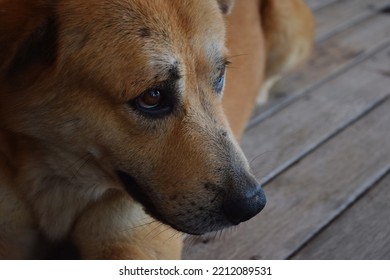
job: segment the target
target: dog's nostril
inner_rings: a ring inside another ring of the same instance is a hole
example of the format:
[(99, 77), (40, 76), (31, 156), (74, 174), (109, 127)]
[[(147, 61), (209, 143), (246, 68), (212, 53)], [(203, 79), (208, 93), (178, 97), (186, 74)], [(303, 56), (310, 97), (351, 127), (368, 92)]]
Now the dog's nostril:
[(248, 220), (256, 215), (264, 208), (266, 204), (266, 200), (265, 195), (261, 187), (257, 185), (254, 189), (242, 195), (237, 196), (231, 195), (224, 200), (222, 207), (222, 209), (226, 217), (232, 224), (236, 225), (240, 223)]

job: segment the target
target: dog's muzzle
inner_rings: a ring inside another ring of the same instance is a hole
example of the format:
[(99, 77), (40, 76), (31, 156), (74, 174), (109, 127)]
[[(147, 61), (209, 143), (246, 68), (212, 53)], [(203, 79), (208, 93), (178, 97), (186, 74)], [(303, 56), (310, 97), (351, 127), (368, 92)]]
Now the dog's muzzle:
[[(146, 212), (161, 222), (167, 224), (180, 231), (197, 235), (222, 229), (233, 225), (237, 225), (250, 219), (259, 213), (265, 207), (266, 201), (265, 195), (259, 183), (248, 172), (234, 172), (235, 176), (227, 176), (225, 184), (220, 185), (206, 184), (213, 187), (208, 187), (208, 193), (203, 194), (197, 198), (196, 196), (183, 200), (180, 204), (185, 206), (179, 208), (178, 213), (171, 213), (167, 215), (161, 212), (162, 207), (158, 206), (164, 201), (157, 201), (150, 198), (145, 191), (145, 186), (141, 185), (133, 176), (121, 171), (116, 172), (125, 189), (131, 196), (143, 205)], [(209, 197), (219, 197), (212, 202), (198, 198), (205, 197), (205, 194)]]

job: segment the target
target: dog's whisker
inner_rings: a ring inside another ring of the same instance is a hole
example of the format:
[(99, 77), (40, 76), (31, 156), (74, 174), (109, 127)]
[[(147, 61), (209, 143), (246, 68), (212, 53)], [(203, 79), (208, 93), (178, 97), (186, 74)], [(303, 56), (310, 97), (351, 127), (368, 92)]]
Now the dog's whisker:
[(192, 236), (190, 237), (185, 238), (185, 241), (184, 241), (187, 246), (184, 246), (184, 248), (183, 252), (186, 253), (188, 252), (189, 248), (195, 245), (197, 241), (197, 239), (194, 239), (196, 238)]
[(146, 234), (145, 233), (144, 239), (146, 239), (148, 237), (159, 228), (162, 226), (163, 226), (163, 224), (159, 222), (158, 222), (157, 226), (156, 226), (152, 229)]
[(256, 176), (254, 177), (260, 180), (261, 179), (268, 174), (274, 169), (269, 166), (262, 168), (258, 168), (257, 170), (253, 171), (253, 175)]
[(73, 183), (76, 178), (80, 173), (80, 172), (85, 165), (93, 158), (89, 152), (82, 157), (80, 158), (67, 168), (65, 169), (71, 173), (70, 183), (71, 182)]
[(76, 171), (76, 175), (88, 162), (89, 161), (92, 159), (92, 155), (88, 153), (86, 156), (86, 158), (79, 166)]
[(277, 151), (266, 151), (254, 157), (250, 162), (250, 167), (256, 165), (256, 169), (253, 169), (253, 167), (252, 168), (253, 174), (254, 174), (256, 178), (262, 178), (272, 170), (275, 168), (275, 164), (273, 163), (269, 163), (269, 161), (265, 159), (257, 164), (257, 162), (259, 159), (263, 159), (264, 157), (265, 156), (271, 153), (275, 153)]
[[(228, 61), (229, 60), (232, 58), (234, 58), (243, 56), (247, 56), (249, 55), (244, 53), (242, 54), (229, 55), (226, 57)], [(232, 63), (231, 61), (230, 63)]]
[(123, 232), (130, 231), (144, 227), (152, 225), (154, 223), (158, 223), (160, 222), (153, 220), (155, 221), (153, 221), (146, 223), (142, 224), (127, 228), (121, 231)]
[(251, 165), (257, 160), (260, 158), (261, 158), (269, 154), (274, 153), (277, 151), (271, 150), (267, 151), (266, 151), (256, 156), (250, 161), (250, 165)]
[(71, 164), (66, 168), (64, 169), (71, 171), (80, 161), (84, 161), (86, 157), (89, 157), (90, 155), (91, 154), (87, 153), (85, 154), (81, 157), (76, 160), (76, 161)]
[(239, 67), (229, 66), (225, 67), (230, 70), (236, 70), (241, 68)]
[(212, 241), (213, 239), (213, 241), (217, 239), (218, 231), (214, 231), (212, 236), (211, 239)]
[(154, 239), (158, 237), (158, 236), (171, 229), (170, 227), (167, 227), (163, 229), (162, 230), (152, 237), (152, 239)]
[(170, 237), (163, 242), (164, 245), (168, 243), (169, 242), (174, 239), (181, 238), (182, 236), (183, 235), (179, 232), (176, 232), (172, 234), (171, 237)]

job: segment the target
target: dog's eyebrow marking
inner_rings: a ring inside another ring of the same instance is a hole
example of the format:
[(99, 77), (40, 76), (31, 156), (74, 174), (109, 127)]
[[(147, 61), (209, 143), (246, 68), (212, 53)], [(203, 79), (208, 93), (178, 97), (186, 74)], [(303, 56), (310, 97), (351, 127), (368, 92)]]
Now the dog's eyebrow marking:
[(143, 38), (147, 38), (151, 36), (151, 30), (147, 27), (142, 27), (144, 28), (140, 28), (138, 31), (138, 35)]
[(175, 61), (170, 67), (168, 71), (169, 73), (169, 78), (173, 80), (177, 80), (182, 78), (180, 67), (180, 63), (177, 61)]
[(182, 78), (183, 77), (181, 71), (180, 63), (177, 61), (173, 61), (175, 62), (164, 65), (154, 77), (154, 80), (158, 81), (163, 79), (168, 83), (173, 83)]

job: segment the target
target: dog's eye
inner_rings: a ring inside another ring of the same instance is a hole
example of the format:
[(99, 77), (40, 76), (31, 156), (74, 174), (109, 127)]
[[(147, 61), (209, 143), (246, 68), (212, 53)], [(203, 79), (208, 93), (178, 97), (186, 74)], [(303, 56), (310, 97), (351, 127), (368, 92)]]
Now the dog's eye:
[(225, 68), (224, 68), (222, 69), (221, 70), (220, 75), (217, 80), (215, 84), (215, 89), (217, 93), (221, 93), (224, 87), (225, 77)]
[(142, 94), (136, 99), (136, 103), (138, 107), (143, 109), (146, 110), (152, 110), (160, 106), (163, 98), (162, 95), (161, 91), (157, 89), (152, 89), (147, 91)]
[(136, 98), (128, 102), (128, 105), (132, 107), (144, 115), (148, 117), (152, 117), (156, 118), (165, 116), (173, 110), (175, 100), (171, 95), (167, 94), (169, 91), (169, 89), (159, 88), (153, 88), (147, 90), (140, 95)]

